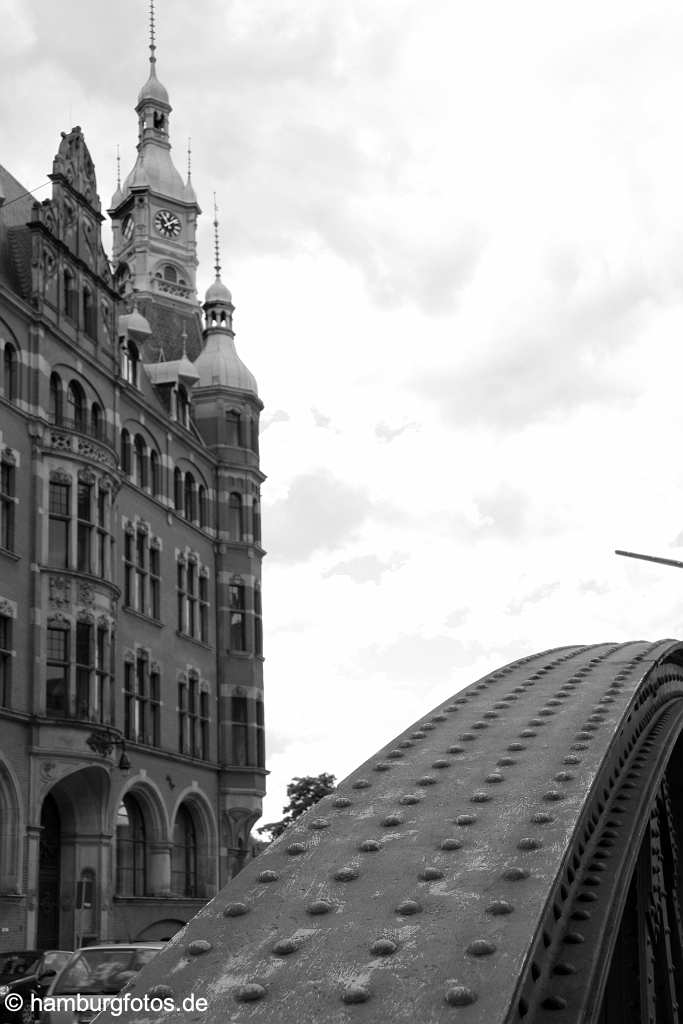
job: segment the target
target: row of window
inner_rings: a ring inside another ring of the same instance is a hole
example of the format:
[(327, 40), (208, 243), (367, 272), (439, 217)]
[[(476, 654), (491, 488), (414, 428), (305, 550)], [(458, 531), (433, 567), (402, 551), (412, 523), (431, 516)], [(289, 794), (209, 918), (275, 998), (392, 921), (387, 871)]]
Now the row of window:
[(97, 310), (94, 292), (87, 284), (82, 285), (79, 293), (75, 275), (70, 268), (65, 267), (62, 272), (62, 310), (67, 318), (77, 325), (80, 319), (80, 324), (85, 333), (95, 341), (97, 338)]
[(18, 397), (18, 354), (16, 348), (10, 342), (5, 342), (3, 351), (2, 368), (3, 371), (1, 384), (2, 388), (1, 393), (5, 399), (11, 402), (15, 402)]
[[(48, 563), (56, 568), (70, 568), (74, 566), (78, 571), (94, 573), (104, 579), (111, 579), (111, 554), (112, 538), (109, 531), (110, 517), (110, 492), (91, 483), (79, 480), (76, 486), (75, 507), (72, 506), (72, 484), (66, 480), (52, 480), (49, 485), (49, 500)], [(74, 512), (76, 516), (76, 553), (75, 562), (72, 556), (73, 537), (72, 523)]]
[(65, 388), (59, 373), (53, 372), (50, 377), (49, 392), (49, 419), (54, 425), (67, 427), (104, 441), (107, 432), (103, 410), (98, 402), (89, 403), (82, 385), (77, 380), (71, 380)]
[(14, 551), (15, 520), (15, 508), (17, 501), (15, 490), (15, 470), (14, 457), (6, 451), (0, 459), (0, 547), (8, 551)]
[[(125, 795), (118, 809), (116, 831), (116, 859), (117, 867), (116, 890), (119, 896), (144, 896), (150, 894), (148, 864), (150, 857), (149, 842), (143, 809), (133, 793)], [(198, 844), (197, 829), (191, 812), (186, 804), (180, 804), (174, 824), (171, 854), (171, 890), (173, 894), (186, 897), (196, 897), (200, 894), (200, 865), (201, 855)]]

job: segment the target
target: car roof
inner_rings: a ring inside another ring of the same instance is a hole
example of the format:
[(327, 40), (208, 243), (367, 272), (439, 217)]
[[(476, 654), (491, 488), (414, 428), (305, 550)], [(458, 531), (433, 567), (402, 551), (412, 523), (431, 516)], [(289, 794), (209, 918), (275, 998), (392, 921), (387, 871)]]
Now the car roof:
[(161, 949), (165, 946), (165, 942), (123, 942), (119, 943), (114, 943), (91, 945), (80, 947), (73, 952), (80, 953), (90, 950), (109, 950), (132, 949)]

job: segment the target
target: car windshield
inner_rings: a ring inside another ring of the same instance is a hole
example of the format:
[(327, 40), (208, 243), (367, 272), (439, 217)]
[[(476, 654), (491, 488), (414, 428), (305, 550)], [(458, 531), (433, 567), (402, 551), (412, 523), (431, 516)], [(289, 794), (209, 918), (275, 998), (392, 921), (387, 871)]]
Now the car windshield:
[(36, 952), (30, 951), (26, 952), (20, 952), (0, 954), (0, 976), (8, 978), (19, 978), (29, 973), (37, 968), (39, 956)]
[(118, 993), (131, 978), (157, 954), (158, 950), (154, 948), (143, 948), (118, 947), (103, 949), (86, 949), (77, 954), (69, 965), (65, 968), (53, 990), (53, 994), (76, 993)]
[(72, 953), (67, 951), (52, 951), (45, 954), (42, 964), (40, 968), (41, 972), (50, 971), (58, 973), (61, 969), (72, 957)]

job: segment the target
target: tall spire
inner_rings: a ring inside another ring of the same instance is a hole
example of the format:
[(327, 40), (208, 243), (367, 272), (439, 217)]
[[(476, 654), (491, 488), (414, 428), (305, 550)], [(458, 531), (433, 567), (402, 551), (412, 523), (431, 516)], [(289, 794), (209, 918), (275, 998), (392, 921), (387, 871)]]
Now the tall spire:
[(218, 218), (218, 210), (216, 198), (216, 194), (214, 191), (214, 236), (215, 258), (215, 265), (216, 279), (219, 280), (221, 268), (220, 261), (219, 223)]
[(187, 152), (187, 175), (188, 183), (190, 182), (191, 176), (191, 137), (188, 137)]
[(118, 143), (117, 145), (116, 166), (116, 170), (117, 190), (120, 190), (121, 186), (121, 173), (120, 152), (120, 148)]

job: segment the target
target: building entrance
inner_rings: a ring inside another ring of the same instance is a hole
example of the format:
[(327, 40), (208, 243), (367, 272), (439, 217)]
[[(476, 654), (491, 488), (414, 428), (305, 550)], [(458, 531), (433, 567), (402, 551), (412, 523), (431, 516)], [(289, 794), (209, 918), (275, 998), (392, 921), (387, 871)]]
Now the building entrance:
[(39, 852), (37, 946), (42, 949), (59, 948), (60, 902), (60, 873), (61, 823), (57, 804), (52, 794), (45, 796), (41, 813), (41, 832)]

